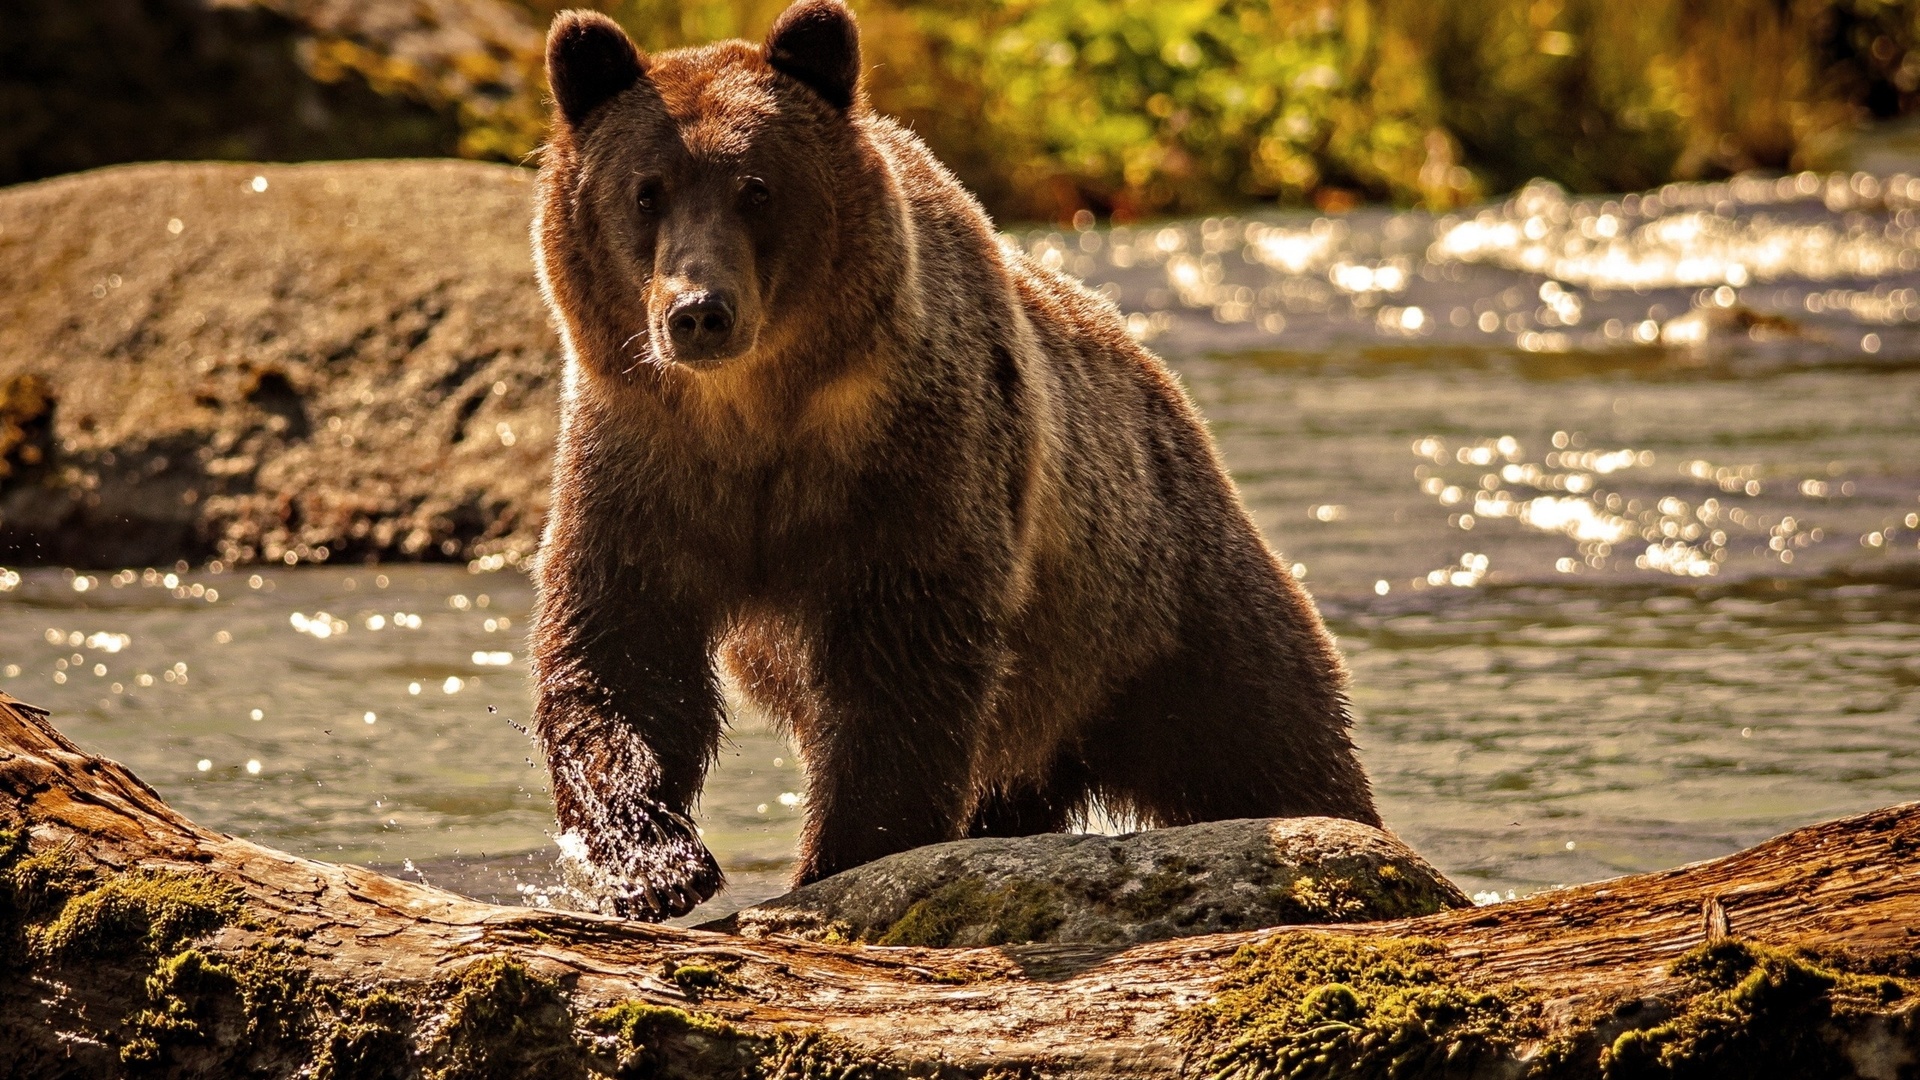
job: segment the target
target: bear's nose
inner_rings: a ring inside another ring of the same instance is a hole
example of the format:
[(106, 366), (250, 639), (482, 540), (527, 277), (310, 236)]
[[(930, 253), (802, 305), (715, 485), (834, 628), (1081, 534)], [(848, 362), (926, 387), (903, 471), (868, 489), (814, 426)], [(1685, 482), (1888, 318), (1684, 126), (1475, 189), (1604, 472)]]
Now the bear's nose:
[(667, 326), (677, 354), (684, 359), (699, 359), (716, 353), (728, 342), (734, 326), (735, 312), (731, 300), (723, 294), (710, 291), (684, 293), (674, 301), (667, 314)]

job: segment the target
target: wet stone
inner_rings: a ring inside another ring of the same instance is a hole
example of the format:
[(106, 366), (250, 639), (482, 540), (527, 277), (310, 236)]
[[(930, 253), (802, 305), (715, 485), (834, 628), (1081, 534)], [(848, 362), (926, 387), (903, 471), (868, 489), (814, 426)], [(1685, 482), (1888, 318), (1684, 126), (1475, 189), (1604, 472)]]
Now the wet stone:
[(750, 936), (785, 935), (825, 941), (928, 946), (979, 946), (1028, 943), (1121, 944), (1283, 925), (1372, 921), (1421, 915), (1469, 904), (1468, 897), (1407, 846), (1383, 830), (1335, 818), (1232, 820), (1116, 836), (1059, 834), (964, 840), (918, 848), (861, 866), (728, 916), (705, 927)]

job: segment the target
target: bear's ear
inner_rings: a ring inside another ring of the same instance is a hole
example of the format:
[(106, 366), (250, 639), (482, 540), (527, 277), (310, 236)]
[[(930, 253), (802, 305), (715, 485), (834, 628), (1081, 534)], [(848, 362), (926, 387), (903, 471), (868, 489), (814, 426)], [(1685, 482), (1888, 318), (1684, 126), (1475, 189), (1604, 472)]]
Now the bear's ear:
[(842, 110), (850, 108), (855, 98), (860, 72), (859, 38), (855, 19), (842, 0), (797, 0), (775, 21), (764, 46), (765, 58), (774, 68), (808, 85), (829, 103)]
[(556, 16), (548, 33), (546, 57), (548, 82), (561, 115), (569, 125), (578, 125), (599, 105), (637, 83), (644, 75), (645, 61), (626, 34), (611, 18), (594, 11), (563, 11)]

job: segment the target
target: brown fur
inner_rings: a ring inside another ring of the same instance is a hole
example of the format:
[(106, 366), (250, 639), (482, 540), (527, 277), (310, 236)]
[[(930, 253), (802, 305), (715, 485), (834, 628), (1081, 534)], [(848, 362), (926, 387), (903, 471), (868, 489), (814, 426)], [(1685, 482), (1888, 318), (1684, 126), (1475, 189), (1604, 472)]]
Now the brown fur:
[[(1151, 824), (1315, 813), (1379, 822), (1350, 740), (1343, 666), (1311, 603), (1256, 532), (1190, 403), (1163, 364), (1128, 337), (1117, 310), (1070, 279), (1002, 250), (984, 213), (914, 137), (863, 104), (851, 17), (835, 0), (801, 0), (760, 48), (736, 41), (643, 58), (600, 16), (562, 14), (550, 36), (549, 71), (560, 105), (541, 173), (535, 252), (570, 357), (534, 636), (538, 731), (553, 766), (557, 814), (636, 915), (677, 915), (718, 887), (721, 876), (686, 819), (723, 726), (716, 661), (788, 728), (806, 763), (811, 797), (796, 880), (806, 882), (908, 847), (960, 837), (1059, 830), (1094, 800)], [(668, 321), (689, 298), (728, 297), (736, 321), (723, 344), (675, 337)]]

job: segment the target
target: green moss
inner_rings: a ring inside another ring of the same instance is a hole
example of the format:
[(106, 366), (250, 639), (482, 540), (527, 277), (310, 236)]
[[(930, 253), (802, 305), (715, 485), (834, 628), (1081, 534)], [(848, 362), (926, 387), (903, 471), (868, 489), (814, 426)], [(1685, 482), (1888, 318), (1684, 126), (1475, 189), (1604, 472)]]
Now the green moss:
[(995, 973), (989, 971), (954, 968), (947, 968), (932, 973), (931, 979), (934, 983), (944, 985), (968, 985), (979, 982), (991, 980), (995, 977)]
[(812, 1029), (782, 1029), (770, 1035), (754, 1035), (709, 1015), (639, 1002), (626, 1002), (594, 1014), (583, 1027), (595, 1037), (595, 1049), (604, 1070), (620, 1080), (636, 1080), (664, 1076), (766, 1078), (786, 1080), (886, 1080), (905, 1076), (904, 1071), (846, 1040)]
[(621, 1079), (662, 1076), (671, 1070), (682, 1074), (752, 1076), (765, 1049), (764, 1042), (708, 1015), (638, 1002), (625, 1002), (594, 1015), (584, 1025), (589, 1032), (597, 1034), (596, 1051), (604, 1059), (611, 1059), (611, 1074)]
[(435, 1056), (439, 1065), (425, 1074), (431, 1080), (516, 1080), (521, 1077), (565, 1078), (585, 1076), (585, 1055), (572, 1036), (572, 1021), (567, 1002), (558, 985), (512, 960), (495, 956), (476, 961), (456, 974), (444, 989), (448, 1001), (447, 1018)]
[(1206, 1064), (1203, 1076), (1246, 1078), (1354, 1078), (1358, 1080), (1499, 1073), (1538, 1078), (1598, 1075), (1606, 1080), (1706, 1080), (1725, 1077), (1786, 1076), (1816, 1080), (1853, 1076), (1858, 1072), (1846, 1052), (1850, 1040), (1890, 1017), (1914, 1030), (1910, 1006), (1920, 986), (1900, 978), (1858, 972), (1843, 958), (1728, 941), (1695, 949), (1672, 966), (1683, 992), (1661, 1005), (1666, 1021), (1613, 1036), (1610, 1045), (1593, 1041), (1595, 1028), (1608, 1029), (1609, 1019), (1588, 1015), (1550, 1041), (1537, 995), (1521, 986), (1471, 986), (1448, 961), (1442, 947), (1420, 939), (1347, 937), (1305, 932), (1276, 937), (1241, 950), (1230, 960), (1216, 997), (1182, 1017), (1183, 1036)]
[(11, 871), (29, 851), (27, 831), (15, 825), (0, 826), (0, 872)]
[(1299, 933), (1277, 937), (1241, 949), (1228, 961), (1225, 976), (1215, 997), (1182, 1017), (1183, 1037), (1204, 1056), (1208, 1076), (1394, 1078), (1470, 1072), (1475, 1063), (1494, 1059), (1538, 1032), (1537, 1007), (1528, 994), (1516, 987), (1475, 988), (1458, 981), (1440, 946), (1426, 940)]
[(703, 994), (721, 988), (724, 984), (724, 977), (718, 969), (708, 965), (692, 964), (681, 964), (669, 959), (664, 966), (667, 977), (691, 997), (697, 1000)]
[(1140, 879), (1136, 889), (1117, 894), (1113, 905), (1135, 919), (1149, 919), (1163, 916), (1199, 889), (1190, 871), (1179, 868), (1164, 868)]
[(755, 1075), (780, 1080), (903, 1080), (910, 1074), (892, 1063), (878, 1058), (845, 1039), (815, 1030), (788, 1029), (779, 1032), (765, 1042)]
[(28, 853), (25, 833), (19, 833), (15, 842), (17, 847), (5, 870), (6, 885), (22, 916), (28, 918), (36, 917), (56, 908), (70, 897), (86, 890), (94, 876), (78, 866), (76, 859), (77, 845), (70, 841), (37, 853)]
[(1276, 891), (1274, 898), (1280, 907), (1293, 913), (1292, 917), (1301, 922), (1332, 923), (1375, 917), (1374, 910), (1365, 897), (1356, 894), (1353, 881), (1344, 877), (1324, 877), (1302, 876)]
[(15, 882), (15, 871), (19, 862), (28, 855), (27, 834), (22, 828), (0, 827), (0, 970), (14, 967), (27, 956), (25, 929), (28, 914), (26, 902)]
[(616, 1036), (626, 1041), (636, 1043), (659, 1038), (664, 1034), (680, 1034), (695, 1033), (717, 1038), (740, 1037), (739, 1030), (711, 1015), (629, 1000), (603, 1010), (590, 1018), (586, 1025), (589, 1030)]
[[(364, 992), (312, 981), (299, 961), (302, 944), (279, 936), (221, 954), (180, 945), (242, 918), (241, 892), (207, 875), (146, 870), (106, 875), (74, 868), (69, 851), (58, 850), (22, 860), (2, 872), (10, 902), (24, 895), (42, 897), (33, 905), (51, 916), (25, 929), (38, 962), (132, 961), (132, 1010), (101, 1033), (119, 1044), (120, 1059), (131, 1074), (250, 1075), (291, 1062), (315, 1080), (398, 1080), (418, 1076), (412, 1011), (400, 997), (385, 991)], [(564, 1066), (584, 1057), (572, 1040), (571, 1019), (549, 984), (524, 978), (524, 969), (487, 968), (484, 962), (458, 977), (443, 998), (448, 1012), (438, 1077), (478, 1078), (581, 1074)], [(141, 975), (141, 957), (152, 958)]]
[(1609, 1080), (1775, 1075), (1812, 1078), (1854, 1075), (1854, 1069), (1834, 1035), (1850, 1020), (1885, 1011), (1920, 988), (1887, 976), (1852, 974), (1813, 953), (1786, 951), (1729, 939), (1697, 948), (1676, 962), (1671, 973), (1687, 983), (1691, 994), (1667, 1023), (1623, 1033), (1601, 1054), (1601, 1073)]
[(189, 949), (161, 961), (147, 981), (147, 991), (154, 1004), (128, 1020), (128, 1036), (121, 1049), (121, 1060), (132, 1065), (159, 1065), (162, 1061), (166, 1045), (211, 1041), (215, 998), (239, 997), (239, 983), (232, 970), (197, 950)]
[(120, 1056), (129, 1066), (158, 1068), (174, 1064), (185, 1054), (200, 1064), (235, 1067), (257, 1055), (272, 1056), (281, 1050), (293, 1059), (304, 1059), (315, 1032), (322, 1027), (319, 1014), (331, 997), (313, 988), (304, 971), (292, 961), (293, 946), (276, 939), (219, 957), (190, 947), (157, 961), (144, 983), (148, 1005), (127, 1019)]
[(877, 936), (877, 944), (946, 947), (960, 944), (975, 945), (1017, 944), (1039, 940), (1064, 921), (1065, 892), (1056, 885), (1021, 881), (990, 891), (978, 880), (969, 878), (952, 882), (910, 906), (902, 916)]
[(272, 937), (228, 958), (239, 979), (243, 997), (248, 1040), (257, 1044), (286, 1045), (308, 1042), (322, 1025), (318, 1013), (337, 1007), (342, 995), (331, 987), (314, 984), (307, 971), (296, 959), (305, 949), (300, 943), (283, 937)]
[(1454, 906), (1460, 902), (1427, 879), (1415, 880), (1397, 865), (1383, 864), (1368, 874), (1363, 868), (1350, 875), (1328, 874), (1299, 876), (1266, 890), (1265, 900), (1287, 923), (1314, 924), (1369, 921), (1428, 915)]
[(399, 1080), (414, 1075), (411, 1061), (413, 1050), (411, 1010), (403, 999), (383, 989), (364, 994), (339, 996), (332, 1002), (335, 1021), (317, 1041), (313, 1070), (314, 1080)]
[[(217, 929), (240, 916), (243, 895), (237, 888), (206, 874), (163, 870), (142, 870), (115, 875), (66, 901), (56, 919), (34, 932), (34, 943), (43, 954), (62, 960), (123, 956), (129, 952), (152, 954), (167, 952), (186, 941)], [(57, 891), (71, 886), (51, 873), (37, 878), (35, 887)], [(28, 860), (13, 872), (17, 883), (34, 860)]]

